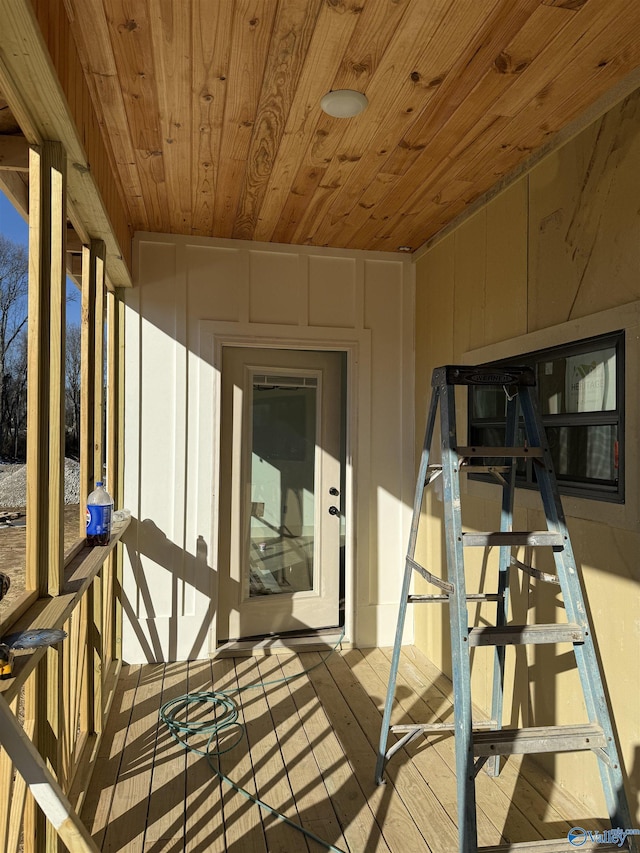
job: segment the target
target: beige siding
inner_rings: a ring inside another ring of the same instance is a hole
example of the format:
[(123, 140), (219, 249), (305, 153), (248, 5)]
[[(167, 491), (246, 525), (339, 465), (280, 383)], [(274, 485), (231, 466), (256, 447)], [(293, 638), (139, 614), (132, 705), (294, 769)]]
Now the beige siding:
[(217, 522), (219, 505), (229, 485), (219, 479), (220, 381), (221, 349), (227, 343), (313, 349), (336, 349), (348, 352), (348, 424), (346, 637), (362, 646), (392, 643), (413, 485), (413, 265), (402, 255), (329, 251), (235, 241), (142, 234), (134, 243), (136, 288), (127, 295), (127, 330), (125, 470), (125, 502), (135, 518), (129, 532), (125, 577), (125, 660), (186, 659), (207, 655), (215, 646), (218, 572)]
[[(416, 264), (416, 434), (423, 434), (431, 371), (438, 364), (506, 356), (627, 326), (626, 428), (627, 432), (627, 499), (624, 507), (577, 499), (565, 501), (572, 540), (583, 575), (630, 783), (629, 794), (640, 786), (640, 707), (637, 701), (640, 672), (640, 567), (640, 535), (637, 465), (638, 403), (637, 368), (640, 307), (640, 223), (638, 215), (640, 148), (640, 98), (636, 94), (546, 160), (428, 252)], [(507, 650), (509, 690), (513, 682), (516, 657), (519, 669), (515, 700), (506, 717), (530, 725), (580, 721), (579, 685), (575, 672), (565, 670), (570, 657), (559, 649)], [(605, 814), (594, 756), (581, 754), (547, 757), (542, 760), (564, 786), (583, 800), (586, 816)], [(516, 620), (553, 621), (560, 612), (553, 591), (519, 579), (512, 603)], [(416, 614), (415, 641), (436, 664), (450, 672), (446, 613), (429, 609), (429, 618)], [(464, 521), (470, 529), (496, 529), (500, 520), (496, 488), (468, 483), (463, 497)], [(420, 560), (433, 569), (443, 563), (438, 495), (434, 492), (428, 499), (424, 529), (433, 535), (420, 538)], [(491, 653), (478, 649), (473, 662), (473, 699), (486, 708), (490, 699)], [(516, 529), (538, 529), (545, 524), (528, 496), (517, 494)], [(479, 557), (469, 570), (471, 592), (488, 578), (488, 588), (495, 584), (495, 564), (491, 556), (485, 565)], [(471, 618), (492, 617), (491, 611), (469, 610)]]

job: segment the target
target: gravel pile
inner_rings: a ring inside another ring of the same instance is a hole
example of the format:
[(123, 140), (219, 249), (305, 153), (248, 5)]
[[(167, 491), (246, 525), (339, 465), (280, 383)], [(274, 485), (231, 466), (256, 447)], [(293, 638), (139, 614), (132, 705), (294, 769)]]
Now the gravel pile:
[[(17, 508), (26, 506), (26, 465), (2, 465), (0, 469), (0, 508)], [(66, 458), (65, 463), (65, 504), (79, 504), (79, 483), (80, 473), (78, 461)]]

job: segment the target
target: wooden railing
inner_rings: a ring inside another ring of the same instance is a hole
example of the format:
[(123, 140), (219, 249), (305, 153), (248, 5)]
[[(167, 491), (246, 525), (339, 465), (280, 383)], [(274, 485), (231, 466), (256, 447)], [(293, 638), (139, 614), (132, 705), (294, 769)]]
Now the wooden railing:
[[(129, 522), (116, 524), (109, 546), (86, 548), (83, 538), (65, 555), (63, 526), (65, 423), (65, 237), (67, 225), (66, 183), (67, 155), (59, 141), (43, 141), (31, 148), (29, 179), (29, 333), (25, 592), (0, 626), (0, 635), (31, 629), (65, 629), (67, 638), (53, 646), (16, 655), (11, 679), (0, 682), (0, 850), (9, 853), (58, 853), (61, 839), (71, 851), (95, 851), (95, 845), (77, 817), (88, 785), (117, 680), (121, 660), (120, 557), (117, 545)], [(82, 288), (82, 335), (80, 469), (80, 504), (83, 508), (96, 480), (105, 480), (117, 503), (121, 494), (122, 360), (123, 307), (105, 277), (105, 244), (100, 240), (88, 240), (83, 249)], [(78, 513), (78, 532), (84, 536), (83, 519)]]
[[(101, 734), (109, 711), (121, 663), (115, 654), (120, 642), (116, 635), (120, 556), (115, 547), (129, 524), (129, 519), (115, 524), (109, 546), (88, 548), (80, 540), (65, 567), (64, 580), (59, 596), (38, 598), (11, 628), (12, 632), (39, 629), (65, 629), (68, 637), (55, 646), (16, 653), (12, 678), (0, 682), (0, 694), (22, 725), (22, 729), (31, 742), (45, 721), (49, 736), (37, 746), (40, 755), (72, 808), (79, 812), (94, 765)], [(0, 753), (0, 796), (4, 805), (0, 812), (0, 851), (12, 853), (57, 849), (57, 831), (50, 818), (45, 826), (28, 793), (29, 767), (11, 763), (7, 750)], [(47, 689), (32, 702), (24, 701), (29, 694), (35, 694), (52, 685), (61, 685), (61, 690)], [(77, 850), (92, 849), (78, 845)]]

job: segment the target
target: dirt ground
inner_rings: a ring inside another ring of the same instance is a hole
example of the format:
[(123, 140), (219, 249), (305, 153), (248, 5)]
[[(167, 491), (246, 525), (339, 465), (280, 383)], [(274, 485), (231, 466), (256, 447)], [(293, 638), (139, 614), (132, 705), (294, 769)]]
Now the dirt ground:
[[(26, 531), (26, 526), (0, 527), (0, 570), (11, 578), (11, 586), (8, 594), (0, 603), (0, 619), (4, 618), (10, 607), (25, 587)], [(64, 505), (64, 534), (65, 550), (73, 544), (79, 537), (79, 505)], [(25, 508), (16, 508), (4, 510), (10, 512), (19, 512), (24, 515), (19, 521), (24, 521)]]

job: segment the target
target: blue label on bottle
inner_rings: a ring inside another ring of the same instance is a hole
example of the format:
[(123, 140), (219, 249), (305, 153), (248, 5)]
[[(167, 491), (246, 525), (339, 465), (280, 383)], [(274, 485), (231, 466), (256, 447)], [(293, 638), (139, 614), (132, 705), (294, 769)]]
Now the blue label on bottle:
[(86, 520), (86, 532), (88, 536), (96, 535), (97, 536), (110, 533), (111, 523), (111, 505), (91, 505), (87, 507)]

